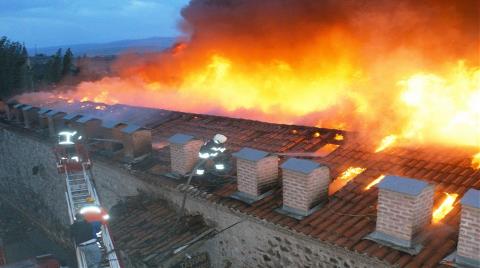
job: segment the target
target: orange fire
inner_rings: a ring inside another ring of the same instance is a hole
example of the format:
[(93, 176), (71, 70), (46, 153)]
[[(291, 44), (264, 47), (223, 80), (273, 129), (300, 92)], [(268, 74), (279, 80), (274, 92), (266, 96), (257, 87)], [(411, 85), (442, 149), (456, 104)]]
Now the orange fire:
[(395, 135), (389, 135), (382, 139), (382, 140), (380, 144), (376, 149), (375, 152), (379, 152), (384, 150), (388, 147), (389, 147), (396, 142), (397, 138), (397, 136)]
[(242, 5), (231, 5), (223, 1), (192, 0), (182, 12), (182, 28), (188, 36), (165, 52), (143, 57), (128, 55), (120, 58), (113, 66), (114, 74), (94, 82), (82, 82), (76, 90), (67, 94), (78, 100), (113, 104), (117, 103), (198, 113), (218, 114), (279, 123), (291, 123), (367, 132), (372, 137), (390, 137), (377, 148), (382, 150), (392, 145), (391, 132), (400, 138), (415, 142), (436, 142), (478, 146), (480, 109), (480, 64), (478, 60), (478, 13), (470, 7), (476, 6), (476, 0), (458, 0), (453, 4), (447, 0), (438, 0), (431, 4), (421, 4), (417, 1), (384, 1), (380, 3), (356, 1), (285, 0), (279, 5), (274, 1), (241, 1)]
[(339, 190), (344, 187), (347, 183), (366, 170), (366, 168), (358, 167), (349, 167), (349, 168), (339, 175), (329, 186), (329, 195), (332, 195)]
[(335, 134), (334, 140), (338, 141), (342, 141), (344, 138), (345, 137), (341, 134)]
[(479, 153), (475, 154), (472, 159), (471, 166), (474, 169), (480, 169), (480, 151)]
[(365, 187), (365, 190), (369, 190), (370, 189), (381, 181), (385, 178), (385, 175), (381, 174), (383, 175), (381, 175), (371, 182)]
[(457, 200), (458, 194), (450, 194), (445, 192), (446, 196), (444, 200), (440, 205), (433, 213), (432, 219), (433, 223), (437, 223), (439, 222), (453, 209), (456, 198)]

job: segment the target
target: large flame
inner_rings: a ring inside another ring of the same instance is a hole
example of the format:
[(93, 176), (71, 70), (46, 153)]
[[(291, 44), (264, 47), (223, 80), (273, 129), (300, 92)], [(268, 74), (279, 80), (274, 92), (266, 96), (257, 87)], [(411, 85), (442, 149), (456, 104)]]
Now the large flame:
[(474, 169), (480, 169), (480, 151), (479, 153), (475, 154), (472, 159), (471, 166)]
[(336, 178), (329, 186), (329, 195), (332, 195), (342, 188), (350, 181), (360, 174), (366, 170), (366, 168), (358, 167), (349, 167)]
[(433, 213), (432, 218), (433, 223), (437, 223), (439, 222), (453, 209), (456, 198), (457, 200), (458, 194), (450, 194), (445, 192), (446, 196), (445, 198), (439, 206), (435, 209)]
[(385, 177), (386, 176), (382, 174), (382, 175), (379, 176), (374, 180), (368, 184), (365, 188), (365, 190), (369, 190), (370, 189), (374, 186), (382, 181)]
[(375, 152), (380, 152), (391, 146), (396, 142), (397, 138), (397, 136), (395, 135), (389, 135), (382, 139), (382, 140), (380, 144), (376, 149)]
[(381, 137), (391, 135), (377, 150), (381, 150), (394, 145), (392, 136), (413, 141), (449, 143), (480, 146), (480, 68), (478, 51), (478, 12), (475, 0), (461, 0), (452, 2), (447, 0), (405, 1), (336, 1), (300, 0), (265, 1), (231, 0), (221, 1), (194, 0), (181, 12), (185, 20), (180, 24), (188, 37), (163, 53), (141, 57), (127, 54), (114, 64), (115, 74), (95, 82), (83, 82), (68, 98), (106, 103), (119, 103), (200, 113), (219, 114), (282, 123), (297, 123), (364, 132), (375, 138), (377, 146)]

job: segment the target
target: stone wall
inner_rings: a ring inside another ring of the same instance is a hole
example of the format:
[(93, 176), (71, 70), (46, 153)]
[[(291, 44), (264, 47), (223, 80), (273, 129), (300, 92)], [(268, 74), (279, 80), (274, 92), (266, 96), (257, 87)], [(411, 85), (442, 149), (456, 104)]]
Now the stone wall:
[[(190, 189), (186, 205), (187, 212), (193, 214), (201, 214), (208, 223), (216, 227), (221, 233), (209, 240), (196, 251), (201, 252), (207, 251), (214, 267), (385, 267), (386, 264), (365, 256), (328, 244), (315, 240), (273, 224), (240, 213), (218, 204), (214, 204), (207, 200), (207, 194)], [(4, 129), (1, 128), (0, 145), (1, 158), (0, 175), (3, 192), (19, 192), (14, 194), (6, 194), (5, 197), (19, 203), (27, 210), (35, 212), (35, 208), (28, 204), (36, 204), (36, 208), (41, 207), (37, 214), (50, 215), (55, 222), (65, 224), (68, 219), (64, 193), (64, 179), (56, 174), (55, 165), (50, 145), (44, 141)], [(126, 166), (106, 159), (94, 158), (93, 173), (97, 191), (104, 206), (108, 208), (126, 196), (136, 195), (140, 192), (145, 192), (167, 200), (175, 207), (180, 207), (183, 195), (182, 188), (172, 181), (144, 174), (137, 174)], [(39, 175), (32, 175), (32, 166), (41, 166)], [(51, 225), (47, 217), (38, 219)]]
[(463, 205), (462, 210), (458, 247), (458, 255), (468, 258), (472, 260), (480, 260), (478, 253), (480, 252), (480, 240), (478, 239), (480, 230), (480, 209), (478, 208)]
[(0, 127), (0, 198), (22, 210), (29, 216), (32, 221), (37, 223), (55, 239), (66, 246), (71, 246), (66, 233), (67, 231), (68, 217), (65, 193), (65, 180), (57, 174), (55, 160), (50, 144), (33, 139), (18, 133), (8, 131)]

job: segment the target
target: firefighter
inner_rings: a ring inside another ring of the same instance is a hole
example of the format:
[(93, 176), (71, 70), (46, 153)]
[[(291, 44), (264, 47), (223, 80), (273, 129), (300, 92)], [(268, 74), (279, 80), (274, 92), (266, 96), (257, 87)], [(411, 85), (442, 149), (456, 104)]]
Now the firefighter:
[(92, 231), (93, 227), (92, 224), (87, 222), (81, 214), (77, 214), (75, 217), (75, 221), (70, 227), (71, 236), (72, 236), (75, 243), (84, 254), (87, 264), (88, 268), (100, 267), (101, 257), (102, 255), (101, 250), (98, 246), (97, 241), (98, 241), (96, 235)]
[(216, 171), (223, 171), (225, 168), (225, 157), (224, 153), (226, 149), (224, 145), (227, 139), (227, 137), (221, 134), (216, 134), (212, 139), (204, 143), (201, 148), (199, 152), (199, 157), (202, 161), (195, 171), (196, 175), (204, 175), (205, 171), (206, 160), (212, 160), (214, 164)]
[(87, 222), (92, 224), (93, 228), (94, 234), (99, 237), (101, 234), (101, 227), (102, 225), (106, 225), (110, 217), (106, 210), (103, 208), (95, 204), (95, 199), (92, 197), (87, 197), (86, 199), (87, 203), (90, 203), (86, 206), (81, 208), (79, 212), (85, 219)]

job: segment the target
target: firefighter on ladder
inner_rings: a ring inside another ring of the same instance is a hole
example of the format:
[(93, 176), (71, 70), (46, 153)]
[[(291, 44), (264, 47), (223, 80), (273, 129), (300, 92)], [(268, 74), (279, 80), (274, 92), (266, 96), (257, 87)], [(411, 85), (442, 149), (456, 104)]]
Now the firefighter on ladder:
[(212, 160), (214, 164), (216, 171), (223, 171), (225, 168), (225, 157), (224, 153), (226, 149), (224, 145), (227, 139), (227, 137), (221, 134), (216, 134), (212, 139), (204, 143), (201, 148), (199, 152), (199, 157), (201, 160), (195, 172), (195, 174), (200, 176), (205, 174), (206, 164), (207, 160)]
[(88, 205), (81, 208), (79, 212), (84, 218), (87, 222), (92, 224), (94, 230), (93, 231), (95, 236), (100, 237), (101, 235), (101, 227), (102, 225), (106, 225), (110, 217), (106, 210), (103, 208), (95, 204), (95, 199), (92, 197), (87, 197), (86, 199), (87, 203), (90, 203)]

